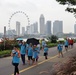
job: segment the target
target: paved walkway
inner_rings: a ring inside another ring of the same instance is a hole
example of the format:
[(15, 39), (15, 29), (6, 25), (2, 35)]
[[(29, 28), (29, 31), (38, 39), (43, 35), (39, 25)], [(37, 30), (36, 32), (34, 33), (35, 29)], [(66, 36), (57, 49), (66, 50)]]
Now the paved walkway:
[[(30, 65), (30, 67), (28, 64), (24, 66), (23, 66), (21, 61), (19, 67), (20, 71), (20, 75), (51, 75), (51, 73), (53, 70), (52, 71), (53, 66), (57, 64), (57, 63), (61, 63), (66, 61), (69, 57), (74, 55), (76, 52), (76, 45), (75, 43), (74, 48), (68, 50), (68, 52), (67, 52), (64, 50), (63, 49), (64, 54), (64, 58), (58, 58), (58, 54), (57, 49), (56, 47), (52, 48), (49, 49), (49, 56), (47, 60), (45, 60), (43, 55), (43, 51), (41, 51), (39, 60), (38, 65), (33, 65), (35, 66)], [(8, 58), (4, 58), (0, 59), (0, 75), (6, 75), (4, 74), (9, 75), (13, 75), (13, 70), (14, 68), (11, 64), (11, 57), (6, 57)], [(27, 61), (27, 58), (26, 59)]]

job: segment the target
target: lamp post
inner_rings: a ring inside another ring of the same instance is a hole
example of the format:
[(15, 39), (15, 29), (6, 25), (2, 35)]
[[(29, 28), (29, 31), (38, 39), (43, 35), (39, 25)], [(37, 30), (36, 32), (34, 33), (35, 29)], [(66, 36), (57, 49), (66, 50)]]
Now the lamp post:
[(6, 32), (6, 26), (4, 26), (4, 50), (5, 48), (5, 44)]

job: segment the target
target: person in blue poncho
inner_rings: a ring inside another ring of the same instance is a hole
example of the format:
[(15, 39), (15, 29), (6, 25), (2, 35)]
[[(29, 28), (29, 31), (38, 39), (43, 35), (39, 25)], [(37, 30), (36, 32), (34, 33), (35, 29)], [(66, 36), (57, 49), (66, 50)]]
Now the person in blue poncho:
[(20, 52), (16, 46), (15, 46), (11, 53), (11, 55), (13, 58), (12, 59), (12, 63), (15, 68), (14, 71), (14, 75), (19, 75), (19, 71), (18, 67), (20, 60)]
[(26, 50), (27, 46), (26, 48), (27, 44), (23, 41), (21, 42), (19, 42), (20, 50), (21, 57), (23, 64), (24, 66), (25, 64), (25, 60)]
[(66, 52), (68, 49), (68, 47), (69, 43), (67, 39), (66, 39), (64, 43), (65, 47)]
[(59, 41), (59, 43), (57, 47), (58, 52), (59, 54), (59, 58), (61, 53), (62, 57), (63, 57), (62, 48), (63, 50), (63, 46)]
[(32, 61), (33, 52), (32, 43), (30, 43), (27, 50), (28, 62), (29, 66), (30, 64), (31, 59)]
[(38, 60), (38, 50), (36, 45), (34, 45), (33, 48), (33, 65), (36, 64), (37, 64)]
[(47, 59), (48, 53), (48, 47), (46, 43), (44, 46), (44, 53), (45, 59)]

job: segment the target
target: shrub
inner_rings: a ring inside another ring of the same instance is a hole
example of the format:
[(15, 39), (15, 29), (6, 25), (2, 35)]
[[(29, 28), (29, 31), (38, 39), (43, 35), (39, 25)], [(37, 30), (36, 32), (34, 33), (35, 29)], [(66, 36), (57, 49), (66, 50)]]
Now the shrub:
[(11, 50), (6, 50), (4, 51), (0, 51), (0, 57), (10, 56), (11, 52)]

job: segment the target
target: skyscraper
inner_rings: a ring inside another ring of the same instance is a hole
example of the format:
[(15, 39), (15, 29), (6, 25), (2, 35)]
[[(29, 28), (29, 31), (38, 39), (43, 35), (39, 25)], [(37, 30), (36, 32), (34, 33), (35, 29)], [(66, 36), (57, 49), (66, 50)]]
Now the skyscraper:
[(35, 33), (34, 32), (34, 26), (35, 25), (31, 24), (31, 34)]
[(18, 37), (20, 34), (20, 22), (16, 21), (16, 33)]
[(36, 33), (37, 35), (38, 31), (38, 22), (34, 22), (36, 23), (31, 24), (30, 28), (31, 26), (31, 34), (35, 34)]
[(51, 35), (51, 21), (47, 21), (46, 26), (46, 35)]
[(39, 20), (40, 26), (40, 34), (45, 34), (45, 19), (42, 13)]
[(38, 23), (36, 22), (32, 25), (34, 25), (34, 33), (38, 33)]
[(76, 34), (76, 23), (74, 26), (74, 34)]
[(55, 35), (63, 33), (63, 21), (59, 21), (57, 20), (53, 22), (53, 34)]
[(31, 34), (31, 26), (26, 26), (26, 30), (27, 34)]
[(25, 33), (25, 27), (22, 27), (22, 35), (26, 34)]

